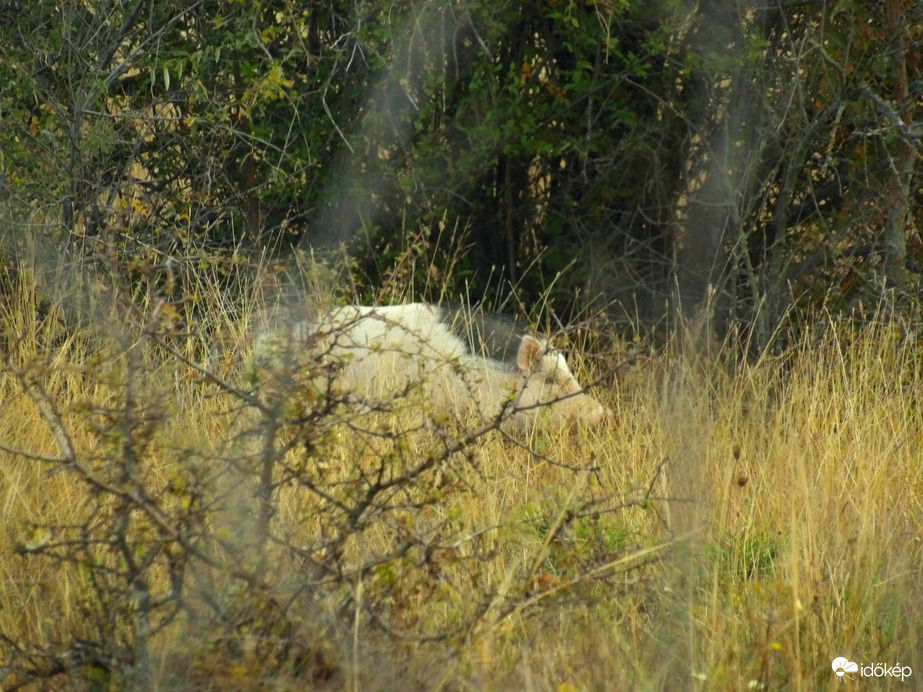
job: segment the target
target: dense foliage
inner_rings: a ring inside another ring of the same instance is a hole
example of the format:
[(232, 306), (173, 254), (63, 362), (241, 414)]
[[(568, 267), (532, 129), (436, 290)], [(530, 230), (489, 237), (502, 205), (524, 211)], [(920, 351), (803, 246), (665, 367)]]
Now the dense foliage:
[(918, 235), (922, 19), (919, 5), (908, 1), (762, 4), (537, 0), (523, 3), (467, 2), (266, 2), (72, 0), (18, 3), (0, 29), (3, 195), (12, 240), (30, 232), (86, 255), (119, 260), (108, 269), (122, 275), (195, 257), (191, 270), (224, 254), (288, 256), (297, 247), (330, 259), (343, 249), (354, 261), (354, 291), (368, 301), (388, 282), (401, 281), (422, 297), (503, 296), (513, 284), (527, 305), (545, 293), (557, 310), (605, 306), (610, 317), (650, 326), (668, 314), (692, 315), (708, 299), (721, 328), (735, 322), (753, 326), (760, 345), (791, 306), (849, 308), (879, 296), (882, 286), (917, 291), (923, 254)]

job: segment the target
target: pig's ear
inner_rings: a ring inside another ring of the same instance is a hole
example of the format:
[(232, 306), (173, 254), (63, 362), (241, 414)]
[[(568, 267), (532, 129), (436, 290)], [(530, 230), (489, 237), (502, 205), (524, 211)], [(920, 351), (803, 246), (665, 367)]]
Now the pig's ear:
[(516, 360), (519, 371), (523, 373), (527, 373), (531, 371), (537, 359), (541, 358), (544, 351), (544, 346), (539, 340), (530, 335), (524, 335), (521, 339), (521, 341)]

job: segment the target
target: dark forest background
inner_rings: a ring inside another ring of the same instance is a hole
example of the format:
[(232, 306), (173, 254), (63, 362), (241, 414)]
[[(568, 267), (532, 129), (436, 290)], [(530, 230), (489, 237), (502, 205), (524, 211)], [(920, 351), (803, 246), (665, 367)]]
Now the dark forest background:
[(887, 303), (897, 308), (919, 296), (923, 256), (920, 180), (923, 6), (909, 0), (871, 2), (550, 0), (520, 2), (371, 0), (367, 1), (71, 1), (0, 3), (0, 168), (4, 262), (10, 267), (25, 251), (52, 252), (83, 273), (88, 264), (125, 285), (154, 283), (174, 301), (188, 300), (189, 275), (205, 273), (233, 294), (240, 266), (286, 268), (299, 252), (335, 267), (347, 259), (350, 300), (374, 301), (398, 281), (414, 299), (481, 298), (496, 304), (515, 291), (519, 306), (542, 304), (569, 318), (592, 311), (636, 332), (655, 332), (675, 318), (709, 313), (719, 334), (733, 328), (758, 350), (769, 345), (780, 324), (805, 323), (817, 309), (844, 311)]

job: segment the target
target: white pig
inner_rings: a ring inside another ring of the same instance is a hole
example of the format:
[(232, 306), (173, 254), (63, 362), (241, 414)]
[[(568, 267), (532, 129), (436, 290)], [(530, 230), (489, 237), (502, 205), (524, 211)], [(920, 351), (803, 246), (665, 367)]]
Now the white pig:
[[(302, 343), (326, 363), (334, 363), (338, 372), (337, 387), (373, 408), (395, 408), (395, 404), (421, 402), (426, 415), (448, 415), (463, 418), (476, 415), (483, 421), (500, 417), (515, 429), (527, 429), (538, 423), (559, 427), (596, 426), (610, 417), (611, 411), (586, 393), (569, 369), (564, 356), (549, 346), (547, 340), (530, 334), (526, 326), (510, 318), (473, 309), (416, 303), (386, 307), (346, 307), (334, 310), (310, 324), (295, 324), (288, 339), (295, 349)], [(256, 351), (266, 350), (267, 339), (261, 338)]]

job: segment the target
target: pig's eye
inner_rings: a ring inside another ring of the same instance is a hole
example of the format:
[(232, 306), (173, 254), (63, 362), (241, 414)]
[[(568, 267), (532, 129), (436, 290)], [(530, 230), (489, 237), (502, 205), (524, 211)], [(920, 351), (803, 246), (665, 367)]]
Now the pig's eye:
[(544, 383), (551, 385), (558, 384), (559, 379), (556, 370), (555, 372), (544, 374), (543, 379)]

